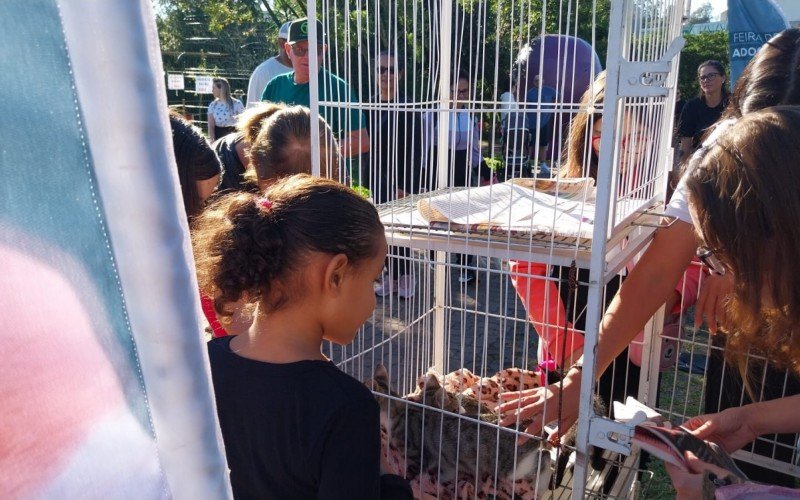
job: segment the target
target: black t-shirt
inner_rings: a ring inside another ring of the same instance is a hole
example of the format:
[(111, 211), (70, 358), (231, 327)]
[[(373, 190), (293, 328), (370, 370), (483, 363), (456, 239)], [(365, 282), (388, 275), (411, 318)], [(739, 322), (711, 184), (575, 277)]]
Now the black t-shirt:
[(233, 493), (236, 498), (285, 499), (336, 499), (411, 498), (411, 488), (401, 477), (389, 475), (380, 476), (380, 449), (379, 408), (371, 392), (361, 383), (342, 372), (331, 362), (309, 360), (285, 364), (274, 364), (246, 359), (232, 352), (228, 346), (232, 337), (220, 337), (207, 342), (218, 414), (228, 462)]
[[(371, 189), (375, 203), (384, 203), (395, 199), (396, 189), (403, 189), (407, 194), (418, 193), (420, 188), (423, 157), (422, 152), (422, 127), (421, 112), (416, 109), (380, 109), (366, 112), (366, 124), (370, 137), (370, 161), (367, 168), (362, 171), (361, 182)], [(377, 96), (371, 101), (384, 104), (388, 103)], [(405, 97), (401, 95), (394, 103), (406, 103)]]
[(692, 148), (694, 150), (700, 145), (702, 137), (706, 130), (718, 120), (728, 102), (728, 98), (723, 98), (719, 104), (715, 107), (708, 107), (703, 99), (697, 97), (688, 101), (684, 106), (680, 116), (680, 123), (678, 129), (678, 134), (680, 138), (689, 137), (693, 137)]
[(219, 188), (220, 191), (231, 191), (248, 190), (245, 182), (243, 176), (245, 172), (245, 167), (239, 158), (236, 148), (239, 143), (244, 140), (243, 136), (239, 133), (233, 133), (224, 136), (216, 140), (212, 145), (223, 165), (224, 171)]

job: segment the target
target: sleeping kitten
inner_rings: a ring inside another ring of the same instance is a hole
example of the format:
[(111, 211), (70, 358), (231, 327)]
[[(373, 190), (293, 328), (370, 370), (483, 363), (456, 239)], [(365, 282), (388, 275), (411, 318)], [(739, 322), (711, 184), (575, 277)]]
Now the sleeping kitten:
[[(381, 419), (390, 436), (390, 445), (405, 453), (408, 472), (415, 477), (423, 470), (437, 475), (440, 483), (466, 477), (480, 480), (488, 476), (495, 476), (512, 482), (522, 478), (537, 483), (544, 491), (549, 485), (552, 471), (550, 454), (541, 440), (531, 439), (520, 445), (516, 445), (517, 435), (489, 424), (496, 424), (500, 417), (474, 398), (457, 396), (444, 390), (438, 377), (430, 373), (421, 379), (420, 390), (407, 400), (421, 403), (421, 407), (391, 398), (377, 397), (381, 410)], [(381, 365), (377, 365), (373, 379), (366, 384), (377, 393), (397, 396), (391, 391), (387, 370)], [(460, 415), (482, 420), (485, 424), (458, 417)]]

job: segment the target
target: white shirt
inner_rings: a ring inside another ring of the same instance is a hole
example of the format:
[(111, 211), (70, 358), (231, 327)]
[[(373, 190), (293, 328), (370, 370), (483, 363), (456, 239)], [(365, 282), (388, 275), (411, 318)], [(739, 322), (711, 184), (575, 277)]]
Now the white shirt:
[(247, 98), (247, 106), (250, 107), (261, 101), (261, 96), (267, 84), (276, 76), (293, 71), (292, 66), (286, 66), (279, 62), (277, 56), (275, 56), (263, 62), (255, 68), (249, 80)]
[(216, 99), (209, 104), (208, 110), (208, 114), (214, 117), (215, 126), (222, 127), (231, 127), (236, 125), (238, 115), (244, 110), (244, 106), (240, 100), (233, 98), (233, 106), (231, 110), (226, 102)]
[(665, 215), (672, 217), (689, 224), (692, 224), (691, 216), (689, 211), (687, 194), (685, 179), (681, 178), (680, 182), (673, 193), (669, 203), (665, 211)]
[(504, 92), (500, 97), (501, 103), (499, 107), (499, 112), (502, 122), (505, 122), (509, 116), (510, 112), (519, 110), (519, 105), (516, 100), (515, 96), (510, 92)]
[[(685, 181), (686, 176), (688, 173), (688, 167), (678, 184), (664, 213), (668, 216), (674, 217), (689, 224), (693, 224), (689, 209), (688, 194)], [(703, 154), (703, 151), (713, 146), (717, 139), (731, 127), (736, 123), (736, 119), (728, 119), (717, 122), (713, 130), (705, 140), (700, 149), (693, 154), (693, 158), (698, 155)], [(690, 162), (689, 167), (693, 166)]]

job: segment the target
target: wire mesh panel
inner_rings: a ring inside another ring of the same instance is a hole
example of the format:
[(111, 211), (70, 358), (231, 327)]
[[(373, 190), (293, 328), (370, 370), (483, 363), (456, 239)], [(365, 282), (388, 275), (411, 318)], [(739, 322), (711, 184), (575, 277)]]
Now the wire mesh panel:
[[(588, 457), (588, 439), (565, 436), (557, 447), (537, 435), (520, 444), (517, 430), (498, 426), (498, 394), (547, 384), (595, 340), (601, 307), (615, 294), (627, 265), (653, 234), (651, 210), (664, 204), (672, 131), (672, 109), (682, 1), (529, 1), (463, 2), (413, 0), (397, 2), (331, 0), (309, 6), (309, 18), (321, 20), (321, 33), (312, 28), (309, 41), (325, 45), (308, 53), (309, 66), (323, 68), (320, 78), (309, 83), (319, 114), (342, 118), (334, 128), (343, 152), (343, 179), (360, 187), (379, 207), (390, 248), (385, 275), (376, 285), (377, 311), (350, 346), (329, 346), (329, 354), (341, 368), (371, 386), (383, 410), (384, 451), (391, 466), (411, 480), (417, 496), (458, 497), (628, 496), (632, 482), (648, 478), (637, 471), (636, 457), (594, 452), (591, 468), (581, 463), (571, 473), (566, 463), (574, 447)], [(598, 385), (606, 403), (625, 394), (638, 395), (639, 368), (623, 358)], [(334, 91), (342, 79), (352, 92), (348, 97)], [(596, 411), (586, 404), (581, 417), (587, 420)]]

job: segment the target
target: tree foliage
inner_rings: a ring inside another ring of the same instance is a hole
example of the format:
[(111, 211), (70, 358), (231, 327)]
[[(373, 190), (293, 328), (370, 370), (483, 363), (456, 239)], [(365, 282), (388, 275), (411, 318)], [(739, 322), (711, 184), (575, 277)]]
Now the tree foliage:
[[(605, 61), (610, 0), (571, 2), (543, 2), (539, 0), (456, 0), (450, 21), (453, 31), (453, 60), (440, 66), (464, 69), (472, 75), (482, 98), (493, 98), (497, 80), (505, 87), (520, 49), (541, 32), (571, 34), (594, 43), (601, 60)], [(194, 68), (231, 75), (247, 76), (256, 65), (277, 51), (274, 41), (280, 25), (287, 20), (305, 16), (306, 3), (300, 0), (157, 0), (159, 34), (164, 55), (164, 67), (169, 71), (183, 71)], [(405, 74), (414, 76), (407, 91), (421, 99), (433, 98), (438, 87), (440, 13), (437, 2), (429, 0), (318, 0), (318, 15), (325, 24), (335, 72), (352, 75), (351, 84), (362, 97), (371, 92), (373, 86), (368, 77), (372, 69), (371, 57), (383, 48), (399, 49), (409, 63)]]
[(157, 0), (157, 22), (165, 69), (169, 71), (174, 70), (201, 69), (232, 74), (243, 74), (249, 72), (269, 55), (276, 53), (275, 39), (281, 23), (304, 14), (303, 5), (285, 0), (277, 0), (267, 9), (267, 2), (234, 0)]
[(678, 80), (679, 88), (684, 99), (690, 98), (698, 94), (700, 90), (697, 78), (697, 70), (699, 65), (706, 60), (717, 60), (721, 62), (727, 67), (729, 59), (728, 54), (728, 35), (726, 31), (705, 32), (686, 36), (686, 43), (682, 52)]
[(713, 9), (712, 5), (708, 2), (706, 2), (691, 13), (688, 20), (688, 24), (694, 24), (707, 23), (711, 21)]

